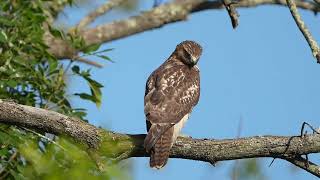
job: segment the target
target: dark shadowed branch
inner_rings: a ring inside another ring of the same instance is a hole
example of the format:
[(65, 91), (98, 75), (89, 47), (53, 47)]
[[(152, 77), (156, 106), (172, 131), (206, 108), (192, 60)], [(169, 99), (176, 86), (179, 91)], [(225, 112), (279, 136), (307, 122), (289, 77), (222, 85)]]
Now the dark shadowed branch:
[[(318, 166), (310, 162), (306, 164), (301, 155), (320, 152), (320, 134), (315, 134), (300, 136), (259, 136), (235, 139), (225, 139), (221, 140), (207, 139), (198, 139), (179, 137), (171, 151), (170, 157), (202, 161), (214, 164), (219, 161), (264, 157), (272, 157), (286, 160), (307, 171), (319, 177), (320, 173)], [(143, 147), (144, 134), (138, 135), (132, 135), (116, 133), (95, 127), (83, 121), (63, 115), (53, 111), (27, 106), (5, 101), (0, 101), (0, 123), (16, 125), (37, 130), (43, 132), (50, 132), (59, 135), (66, 135), (81, 143), (85, 144), (92, 150), (98, 154), (108, 156), (115, 159), (124, 159), (132, 157), (144, 157), (148, 156)], [(106, 143), (116, 143), (112, 147), (118, 151), (106, 154), (106, 148), (111, 148)]]
[(235, 5), (234, 7), (235, 3), (230, 0), (224, 0), (222, 1), (228, 13), (231, 20), (232, 26), (234, 29), (238, 26), (239, 22), (238, 18), (239, 16), (238, 12), (236, 10)]

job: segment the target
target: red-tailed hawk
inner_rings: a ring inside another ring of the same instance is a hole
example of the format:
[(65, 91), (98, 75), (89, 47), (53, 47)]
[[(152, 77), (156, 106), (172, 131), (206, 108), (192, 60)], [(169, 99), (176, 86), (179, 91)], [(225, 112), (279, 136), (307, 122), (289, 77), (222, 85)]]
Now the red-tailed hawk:
[(151, 74), (147, 81), (144, 102), (147, 127), (148, 133), (144, 141), (144, 146), (147, 152), (150, 152), (150, 166), (153, 168), (160, 169), (167, 163), (169, 156), (170, 150), (183, 126), (188, 118), (193, 108), (198, 102), (200, 95), (200, 79), (199, 70), (196, 65), (202, 53), (202, 49), (200, 45), (193, 41), (184, 41), (177, 45), (175, 50), (165, 62)]

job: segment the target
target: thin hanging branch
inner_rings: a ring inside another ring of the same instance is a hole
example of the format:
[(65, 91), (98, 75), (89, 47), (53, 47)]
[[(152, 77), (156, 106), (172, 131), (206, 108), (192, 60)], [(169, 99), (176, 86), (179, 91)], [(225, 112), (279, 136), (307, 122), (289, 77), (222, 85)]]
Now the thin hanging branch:
[(98, 68), (102, 68), (104, 66), (102, 65), (101, 64), (94, 61), (89, 60), (85, 58), (79, 56), (75, 56), (71, 59), (76, 61), (78, 62), (87, 64)]
[(302, 33), (309, 45), (311, 49), (313, 56), (317, 59), (317, 63), (320, 63), (320, 50), (318, 45), (316, 41), (311, 34), (301, 17), (297, 9), (296, 2), (295, 4), (294, 0), (286, 0), (291, 13), (298, 27)]
[(235, 3), (230, 0), (222, 0), (223, 3), (228, 13), (231, 20), (232, 26), (234, 29), (238, 26), (239, 22), (238, 16), (239, 18), (239, 14), (236, 10), (235, 5), (234, 7)]

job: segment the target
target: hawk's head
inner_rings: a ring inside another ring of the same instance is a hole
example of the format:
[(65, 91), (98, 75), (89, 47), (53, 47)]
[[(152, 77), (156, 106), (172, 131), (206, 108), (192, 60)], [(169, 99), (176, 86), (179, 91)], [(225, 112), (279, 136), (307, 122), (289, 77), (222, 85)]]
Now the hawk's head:
[(192, 66), (196, 65), (201, 55), (202, 51), (202, 47), (197, 43), (196, 42), (187, 40), (188, 41), (184, 41), (177, 45), (177, 46), (174, 53), (177, 55), (178, 59), (182, 61), (185, 64)]

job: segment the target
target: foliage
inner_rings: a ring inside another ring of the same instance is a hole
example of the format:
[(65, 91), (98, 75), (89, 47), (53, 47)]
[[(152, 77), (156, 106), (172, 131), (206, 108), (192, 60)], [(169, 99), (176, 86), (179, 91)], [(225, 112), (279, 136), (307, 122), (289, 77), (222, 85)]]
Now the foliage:
[(103, 171), (98, 170), (96, 164), (86, 152), (84, 147), (68, 139), (60, 137), (54, 142), (48, 138), (44, 138), (35, 133), (18, 129), (11, 126), (0, 125), (0, 144), (1, 148), (0, 153), (1, 164), (0, 169), (0, 180), (4, 177), (11, 179), (51, 179), (49, 180), (58, 179), (109, 179), (117, 177), (117, 178), (122, 179), (126, 178), (125, 173), (119, 171), (119, 170), (115, 165), (109, 164), (105, 170)]
[(262, 170), (261, 164), (261, 160), (257, 159), (246, 159), (244, 160), (237, 160), (232, 168), (230, 175), (231, 175), (231, 179), (235, 180), (239, 179), (240, 180), (248, 180), (252, 179), (252, 180), (256, 179), (263, 180), (267, 179)]
[[(46, 16), (44, 12), (43, 1), (25, 1), (21, 0), (14, 3), (7, 1), (2, 1), (1, 6), (2, 15), (0, 18), (0, 28), (1, 26), (0, 37), (1, 50), (0, 59), (0, 98), (4, 99), (8, 98), (16, 100), (20, 103), (32, 106), (38, 106), (42, 108), (52, 109), (59, 112), (70, 116), (74, 116), (83, 119), (86, 114), (83, 109), (73, 109), (69, 101), (69, 97), (66, 92), (66, 74), (72, 64), (72, 60), (66, 67), (48, 52), (48, 47), (43, 42), (43, 37), (45, 33)], [(82, 76), (89, 84), (91, 91), (90, 98), (83, 98), (92, 101), (99, 106), (101, 103), (101, 91), (102, 85), (91, 78), (89, 69), (80, 73), (80, 68), (74, 65), (73, 68), (78, 69), (77, 76)], [(99, 46), (93, 46), (85, 47), (85, 43), (77, 38), (69, 38), (75, 46), (82, 46), (86, 48), (86, 52), (89, 53), (96, 50)], [(47, 24), (48, 28), (52, 35), (56, 37), (65, 38), (63, 33)]]
[[(50, 2), (39, 0), (0, 0), (0, 99), (10, 99), (22, 104), (53, 110), (64, 114), (85, 120), (86, 110), (81, 108), (73, 108), (70, 102), (71, 95), (67, 93), (67, 80), (73, 76), (80, 76), (87, 82), (90, 88), (90, 93), (82, 92), (74, 92), (73, 95), (81, 96), (80, 98), (94, 102), (99, 108), (102, 96), (101, 91), (102, 85), (91, 77), (90, 69), (82, 70), (70, 60), (68, 63), (62, 63), (49, 53), (48, 47), (43, 41), (43, 36), (48, 33), (57, 38), (62, 38), (68, 41), (75, 47), (82, 50), (89, 55), (94, 55), (104, 59), (110, 60), (107, 56), (94, 52), (99, 49), (99, 45), (95, 45), (87, 46), (81, 38), (68, 35), (51, 26), (49, 22), (48, 5)], [(67, 140), (60, 138), (57, 143), (49, 143), (42, 139), (40, 134), (36, 135), (27, 131), (10, 126), (0, 125), (0, 179), (6, 178), (13, 179), (80, 179), (77, 177), (94, 179), (109, 178), (112, 171), (102, 173), (98, 171), (95, 164), (82, 148)], [(61, 144), (65, 150), (56, 145)], [(72, 76), (68, 74), (72, 71)], [(101, 52), (109, 51), (108, 49)]]

